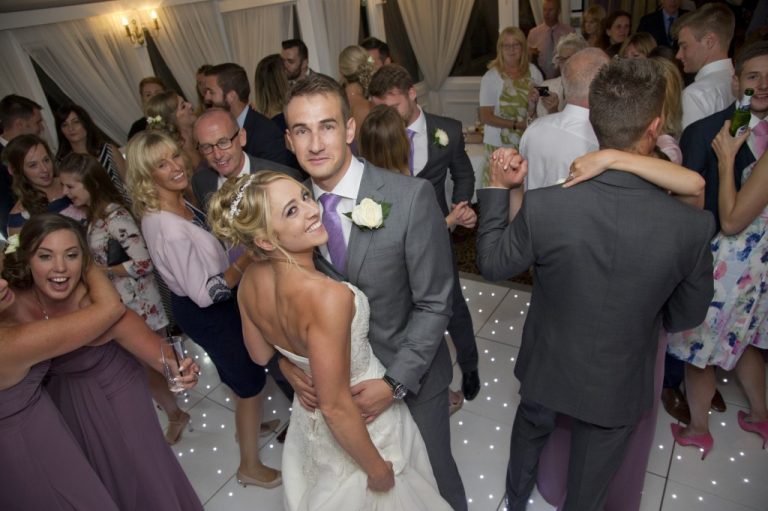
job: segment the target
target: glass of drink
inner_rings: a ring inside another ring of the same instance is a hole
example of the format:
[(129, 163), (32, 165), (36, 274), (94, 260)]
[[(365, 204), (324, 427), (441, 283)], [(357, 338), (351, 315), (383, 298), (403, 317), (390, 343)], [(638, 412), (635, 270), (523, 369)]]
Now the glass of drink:
[(177, 379), (183, 375), (180, 368), (182, 360), (185, 358), (184, 351), (184, 339), (180, 336), (169, 336), (161, 343), (161, 356), (164, 374), (170, 390), (175, 393), (183, 392), (185, 390), (182, 384)]

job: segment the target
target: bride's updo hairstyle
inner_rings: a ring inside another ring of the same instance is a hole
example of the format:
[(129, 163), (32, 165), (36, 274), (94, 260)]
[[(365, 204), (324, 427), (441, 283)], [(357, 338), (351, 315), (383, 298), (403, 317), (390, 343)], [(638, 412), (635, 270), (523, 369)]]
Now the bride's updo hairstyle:
[(45, 238), (52, 233), (61, 230), (69, 230), (75, 234), (82, 257), (82, 275), (86, 273), (91, 263), (91, 255), (83, 227), (73, 219), (54, 213), (41, 213), (32, 216), (23, 226), (19, 235), (19, 245), (14, 252), (5, 254), (2, 276), (13, 287), (17, 289), (27, 289), (32, 287), (34, 283), (30, 266), (30, 260)]
[(374, 63), (372, 58), (365, 49), (359, 46), (353, 45), (345, 48), (339, 55), (339, 69), (342, 76), (347, 83), (359, 83), (363, 91), (363, 95), (367, 98), (369, 95), (369, 87), (374, 71)]
[(253, 240), (262, 240), (270, 243), (289, 260), (293, 259), (281, 246), (272, 226), (271, 213), (268, 191), (268, 185), (276, 181), (285, 179), (294, 182), (307, 192), (305, 186), (286, 174), (267, 170), (262, 170), (246, 176), (242, 176), (235, 180), (227, 180), (219, 191), (215, 192), (209, 199), (208, 220), (212, 230), (217, 237), (233, 245), (241, 245), (253, 252), (258, 258), (265, 260), (271, 257), (271, 253), (263, 250), (255, 244)]

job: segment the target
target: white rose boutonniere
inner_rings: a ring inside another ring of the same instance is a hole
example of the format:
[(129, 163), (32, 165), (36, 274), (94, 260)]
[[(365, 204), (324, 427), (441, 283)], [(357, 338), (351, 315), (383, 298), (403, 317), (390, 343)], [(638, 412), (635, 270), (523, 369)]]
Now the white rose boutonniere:
[(364, 198), (360, 203), (354, 207), (351, 213), (343, 213), (352, 220), (352, 222), (360, 228), (370, 230), (378, 229), (384, 226), (384, 221), (388, 216), (391, 208), (391, 204), (385, 202), (379, 203), (369, 198)]
[(440, 129), (436, 129), (433, 135), (433, 140), (434, 144), (441, 148), (447, 146), (449, 142), (449, 138), (447, 134), (444, 130)]
[(19, 234), (14, 234), (8, 238), (6, 242), (7, 244), (4, 251), (4, 254), (11, 254), (16, 252), (20, 245), (19, 238)]

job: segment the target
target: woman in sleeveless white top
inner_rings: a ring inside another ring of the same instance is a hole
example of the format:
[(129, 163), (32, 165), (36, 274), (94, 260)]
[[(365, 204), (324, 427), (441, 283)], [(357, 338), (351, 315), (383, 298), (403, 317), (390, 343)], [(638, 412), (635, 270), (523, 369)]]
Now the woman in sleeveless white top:
[(449, 505), (440, 497), (422, 438), (405, 404), (398, 400), (366, 425), (352, 399), (350, 386), (362, 380), (383, 377), (385, 369), (372, 352), (368, 339), (369, 306), (365, 294), (350, 284), (338, 283), (315, 270), (312, 261), (313, 250), (328, 240), (320, 219), (319, 209), (306, 188), (283, 174), (264, 171), (228, 183), (211, 198), (209, 216), (214, 232), (229, 241), (243, 243), (264, 261), (249, 265), (241, 282), (238, 296), (247, 348), (255, 362), (268, 362), (276, 349), (307, 374), (307, 383), (315, 386), (317, 402), (305, 402), (297, 391), (283, 453), (284, 502), (286, 510), (398, 510), (450, 510)]

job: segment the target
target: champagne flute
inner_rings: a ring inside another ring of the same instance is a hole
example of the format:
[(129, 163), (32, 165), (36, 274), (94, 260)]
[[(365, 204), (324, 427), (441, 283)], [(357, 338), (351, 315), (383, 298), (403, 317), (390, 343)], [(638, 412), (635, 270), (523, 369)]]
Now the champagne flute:
[(181, 363), (184, 358), (184, 348), (183, 344), (184, 340), (182, 336), (170, 336), (165, 339), (161, 346), (161, 355), (163, 367), (163, 372), (171, 392), (179, 393), (185, 390), (183, 385), (177, 379), (183, 375), (180, 368)]

